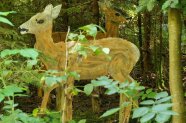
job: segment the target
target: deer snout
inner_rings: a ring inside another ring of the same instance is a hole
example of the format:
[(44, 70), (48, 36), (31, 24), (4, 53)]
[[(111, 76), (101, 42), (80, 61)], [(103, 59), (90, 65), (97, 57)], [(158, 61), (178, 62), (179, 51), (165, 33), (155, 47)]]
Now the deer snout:
[(18, 28), (18, 29), (21, 34), (25, 34), (28, 33), (29, 30), (25, 28), (19, 27)]

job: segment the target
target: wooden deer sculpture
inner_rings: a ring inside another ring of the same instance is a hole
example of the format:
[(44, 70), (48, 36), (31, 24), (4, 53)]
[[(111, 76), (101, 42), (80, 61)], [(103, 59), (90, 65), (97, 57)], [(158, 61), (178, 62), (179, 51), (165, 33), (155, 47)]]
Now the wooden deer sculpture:
[(119, 35), (119, 25), (122, 24), (126, 23), (127, 22), (126, 18), (123, 17), (121, 13), (113, 9), (113, 7), (111, 7), (111, 4), (110, 6), (108, 1), (106, 2), (98, 2), (99, 4), (100, 10), (105, 16), (105, 26), (107, 37), (118, 37)]
[[(119, 25), (122, 24), (126, 23), (127, 21), (123, 15), (119, 12), (115, 10), (106, 2), (105, 3), (103, 2), (99, 2), (100, 11), (102, 12), (105, 17), (105, 24), (106, 34), (101, 32), (98, 32), (96, 36), (96, 39), (100, 39), (108, 37), (118, 37), (119, 35)], [(68, 32), (53, 32), (52, 35), (53, 41), (57, 43), (57, 42), (61, 41), (65, 41), (65, 40), (67, 33)], [(89, 40), (93, 40), (93, 37), (85, 37)]]
[[(105, 47), (110, 49), (110, 54), (111, 60), (109, 60), (104, 54), (98, 55), (89, 54), (87, 58), (79, 58), (82, 60), (77, 61), (79, 55), (75, 54), (69, 54), (69, 66), (70, 70), (75, 71), (80, 75), (80, 80), (95, 79), (101, 76), (106, 75), (110, 75), (114, 79), (123, 82), (126, 80), (133, 81), (133, 78), (129, 75), (140, 56), (140, 53), (137, 47), (132, 43), (126, 40), (119, 38), (103, 38), (103, 39), (91, 41), (88, 45), (92, 45), (96, 46)], [(65, 69), (65, 63), (67, 58), (66, 55), (66, 46), (69, 46), (64, 42), (54, 43), (52, 37), (52, 25), (53, 19), (57, 18), (61, 9), (61, 5), (54, 7), (50, 4), (46, 6), (43, 12), (38, 13), (31, 18), (31, 19), (24, 23), (19, 27), (21, 34), (25, 34), (30, 33), (35, 35), (36, 39), (35, 48), (40, 51), (47, 56), (53, 59), (52, 61), (48, 60), (41, 56), (42, 61), (48, 69), (54, 69), (62, 71)], [(63, 118), (63, 123), (65, 123), (72, 119), (72, 96), (66, 97), (67, 109), (63, 107), (64, 111), (68, 116)], [(46, 109), (48, 98), (48, 94), (49, 96), (51, 90), (58, 86), (54, 86), (48, 91), (44, 91), (44, 95), (42, 103), (41, 108)], [(123, 110), (119, 113), (121, 114), (120, 123), (124, 123), (128, 122), (130, 112), (130, 108), (126, 116)], [(65, 91), (62, 88), (61, 91)], [(120, 101), (123, 102), (123, 100)]]

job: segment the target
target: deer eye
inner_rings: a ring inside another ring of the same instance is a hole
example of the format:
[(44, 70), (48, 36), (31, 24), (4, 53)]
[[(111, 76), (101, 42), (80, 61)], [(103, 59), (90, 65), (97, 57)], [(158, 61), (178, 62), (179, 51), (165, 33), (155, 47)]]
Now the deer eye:
[(36, 18), (36, 22), (39, 24), (45, 23), (44, 22), (44, 20), (43, 19), (37, 20)]
[(117, 16), (121, 16), (121, 14), (117, 12), (117, 13), (114, 14)]

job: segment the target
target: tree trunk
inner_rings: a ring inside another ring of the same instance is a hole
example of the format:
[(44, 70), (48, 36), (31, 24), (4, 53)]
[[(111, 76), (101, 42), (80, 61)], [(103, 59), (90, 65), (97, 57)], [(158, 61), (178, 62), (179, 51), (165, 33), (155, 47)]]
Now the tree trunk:
[(143, 58), (142, 45), (143, 45), (142, 42), (142, 26), (141, 17), (141, 13), (138, 13), (138, 29), (139, 31), (138, 36), (140, 51), (141, 57), (140, 58), (141, 72), (142, 74), (143, 72), (143, 68), (144, 70), (143, 63)]
[(93, 3), (92, 2), (93, 6), (92, 4), (93, 9), (92, 7), (93, 17), (93, 23), (94, 23), (98, 25), (99, 25), (99, 8), (98, 1), (100, 0), (94, 0), (92, 1)]
[(147, 10), (144, 14), (144, 24), (143, 22), (144, 26), (144, 40), (143, 51), (144, 49), (143, 58), (144, 70), (144, 74), (145, 76), (147, 72), (152, 68), (151, 57), (150, 45), (151, 35), (151, 17), (150, 12), (147, 12)]
[(182, 81), (181, 70), (181, 16), (179, 11), (180, 10), (171, 8), (168, 12), (168, 17), (169, 35), (169, 67), (170, 65), (169, 72), (169, 77), (170, 89), (172, 97), (173, 106), (172, 109), (176, 112), (180, 114), (178, 115), (174, 115), (172, 119), (172, 122), (175, 123), (184, 123), (186, 122), (186, 118), (184, 112), (185, 112), (184, 99), (183, 85)]

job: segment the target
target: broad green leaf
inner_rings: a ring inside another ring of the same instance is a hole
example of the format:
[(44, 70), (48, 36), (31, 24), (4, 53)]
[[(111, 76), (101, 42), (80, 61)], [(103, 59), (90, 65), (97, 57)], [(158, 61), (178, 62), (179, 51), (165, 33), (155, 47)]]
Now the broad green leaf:
[(0, 16), (0, 22), (5, 23), (9, 25), (14, 26), (9, 20), (5, 18)]
[(73, 33), (69, 33), (68, 38), (68, 39), (72, 41), (77, 40), (78, 34)]
[(143, 101), (139, 104), (146, 105), (153, 105), (155, 102), (152, 100), (146, 100), (144, 101)]
[(155, 99), (158, 99), (163, 98), (168, 96), (168, 94), (165, 90), (164, 92), (157, 93), (155, 97)]
[(110, 49), (108, 48), (102, 48), (102, 50), (105, 54), (109, 54), (110, 53)]
[(101, 47), (92, 45), (88, 47), (94, 52), (96, 52), (96, 50), (97, 50)]
[(150, 110), (148, 107), (142, 107), (138, 108), (134, 109), (134, 110), (132, 118), (136, 118), (141, 117), (148, 113)]
[(55, 77), (45, 77), (45, 81), (46, 85), (50, 86), (50, 87), (57, 83), (57, 81)]
[(146, 123), (147, 122), (153, 118), (154, 118), (155, 114), (156, 113), (152, 112), (150, 113), (149, 113), (145, 115), (141, 118), (140, 117), (140, 122), (142, 123)]
[(107, 88), (107, 89), (105, 93), (105, 94), (110, 95), (114, 94), (118, 92), (119, 92), (119, 88), (115, 86), (111, 86), (113, 87)]
[(146, 89), (145, 88), (144, 86), (143, 86), (138, 86), (134, 88), (139, 91)]
[(20, 51), (20, 55), (22, 55), (24, 57), (28, 58), (37, 59), (37, 58), (39, 54), (38, 53), (35, 49), (21, 49)]
[(113, 83), (113, 80), (108, 78), (107, 76), (102, 76), (98, 78), (96, 79), (98, 80), (91, 80), (91, 83), (95, 86), (105, 86), (110, 84)]
[(177, 115), (179, 114), (175, 112), (170, 110), (165, 110), (167, 111), (163, 111), (159, 112), (159, 114), (170, 115)]
[(86, 123), (86, 119), (83, 119), (78, 122), (79, 123)]
[(35, 117), (38, 115), (39, 111), (39, 110), (40, 109), (36, 108), (32, 111), (32, 115)]
[(156, 92), (149, 92), (151, 93), (147, 94), (147, 98), (155, 98), (156, 96)]
[(86, 95), (90, 95), (92, 93), (93, 89), (93, 85), (92, 84), (88, 84), (84, 86), (84, 91)]
[(155, 105), (152, 107), (152, 111), (157, 112), (161, 112), (167, 110), (167, 109), (172, 107), (173, 104), (172, 103), (169, 103), (165, 104), (161, 104)]
[(160, 98), (157, 102), (156, 100), (156, 104), (158, 104), (169, 101), (171, 100), (171, 96), (167, 96), (169, 97), (165, 97), (161, 99)]
[(119, 111), (121, 109), (119, 108), (115, 108), (111, 109), (107, 111), (102, 115), (99, 117), (103, 118), (101, 117), (106, 117), (111, 115)]
[(80, 78), (80, 74), (79, 74), (76, 72), (69, 72), (69, 76), (71, 76), (75, 78), (77, 80), (81, 79)]
[(170, 119), (171, 115), (157, 114), (155, 120), (156, 121), (159, 123), (164, 123), (168, 121)]
[(87, 34), (88, 35), (93, 36), (95, 38), (97, 34), (97, 28), (95, 24), (91, 24), (89, 25), (85, 25), (87, 26), (80, 27), (80, 29), (85, 31)]
[(179, 0), (173, 0), (171, 3), (170, 7), (173, 8), (178, 8), (179, 4)]
[(9, 11), (5, 12), (0, 12), (0, 15), (4, 16), (8, 16), (7, 15), (16, 13), (16, 11)]
[(152, 90), (151, 88), (149, 89), (147, 89), (146, 92), (148, 94), (153, 91)]
[(170, 0), (166, 0), (164, 4), (162, 5), (162, 9), (163, 11), (167, 10), (170, 6), (172, 1)]
[(1, 54), (1, 58), (3, 58), (10, 55), (14, 55), (18, 53), (19, 53), (20, 50), (16, 49), (12, 50), (8, 49), (6, 49), (2, 51)]
[(78, 35), (78, 40), (82, 42), (87, 42), (88, 41), (85, 36), (86, 35), (80, 35), (82, 34)]
[(5, 96), (13, 96), (14, 93), (18, 93), (23, 91), (24, 90), (16, 85), (8, 85), (10, 86), (6, 86), (2, 91)]
[(34, 60), (28, 60), (27, 63), (27, 68), (32, 69), (33, 66), (37, 64), (37, 59), (32, 59)]

